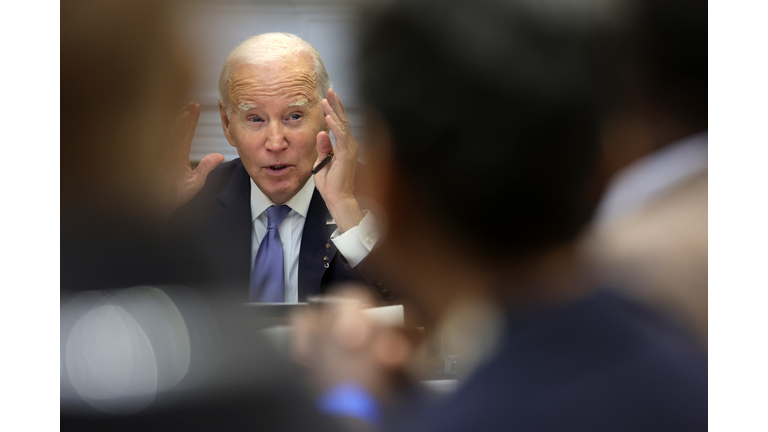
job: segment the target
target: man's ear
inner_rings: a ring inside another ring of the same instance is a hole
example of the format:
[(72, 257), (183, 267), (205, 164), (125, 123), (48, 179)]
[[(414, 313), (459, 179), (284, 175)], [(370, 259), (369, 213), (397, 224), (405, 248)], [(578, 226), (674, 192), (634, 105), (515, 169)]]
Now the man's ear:
[(237, 147), (234, 142), (231, 135), (230, 128), (231, 123), (228, 115), (227, 114), (227, 110), (223, 104), (222, 100), (218, 100), (218, 104), (220, 112), (221, 121), (224, 134), (228, 141), (233, 147)]

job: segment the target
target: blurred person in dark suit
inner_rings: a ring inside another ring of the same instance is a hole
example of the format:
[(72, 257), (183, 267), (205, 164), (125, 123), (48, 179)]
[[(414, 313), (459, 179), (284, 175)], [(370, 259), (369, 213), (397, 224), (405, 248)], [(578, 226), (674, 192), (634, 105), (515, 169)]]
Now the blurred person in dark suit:
[(173, 4), (163, 1), (100, 1), (72, 0), (61, 5), (61, 89), (62, 97), (61, 158), (61, 430), (170, 430), (339, 430), (314, 411), (311, 400), (301, 385), (297, 372), (258, 336), (238, 303), (205, 300), (183, 288), (130, 287), (164, 282), (171, 267), (206, 265), (194, 250), (180, 257), (169, 256), (162, 247), (164, 226), (173, 208), (199, 191), (206, 175), (221, 159), (220, 155), (209, 156), (195, 171), (190, 169), (184, 144), (193, 120), (190, 112), (178, 118), (176, 135), (169, 132), (187, 88), (190, 71), (174, 41)]
[(603, 142), (603, 157), (606, 173), (613, 176), (598, 209), (593, 227), (585, 239), (585, 249), (600, 279), (662, 310), (696, 332), (702, 342), (706, 345), (708, 322), (708, 148), (707, 139), (708, 51), (707, 2), (695, 0), (643, 0), (638, 3), (639, 29), (631, 46), (631, 67), (626, 77), (621, 110), (614, 113)]
[[(581, 267), (577, 238), (592, 214), (600, 193), (599, 147), (608, 114), (615, 106), (626, 33), (632, 30), (632, 4), (624, 1), (402, 1), (387, 6), (365, 21), (360, 56), (362, 93), (370, 108), (370, 161), (366, 194), (381, 205), (389, 228), (372, 257), (385, 264), (405, 297), (422, 308), (429, 327), (448, 329), (459, 349), (460, 378), (457, 392), (436, 403), (418, 407), (398, 404), (401, 380), (411, 344), (399, 331), (375, 326), (351, 303), (297, 317), (295, 357), (309, 366), (331, 409), (342, 394), (367, 402), (357, 415), (390, 430), (447, 431), (525, 430), (530, 431), (660, 431), (705, 430), (707, 426), (707, 358), (700, 346), (684, 331), (654, 311), (594, 283)], [(400, 416), (385, 413), (399, 408)]]
[[(198, 282), (205, 284), (228, 285), (238, 292), (242, 302), (305, 302), (308, 296), (320, 294), (330, 284), (353, 280), (366, 280), (379, 291), (384, 299), (391, 300), (392, 296), (366, 266), (365, 259), (378, 238), (374, 214), (362, 210), (354, 193), (358, 151), (341, 99), (330, 87), (330, 81), (319, 53), (308, 43), (295, 35), (283, 33), (266, 33), (248, 39), (232, 51), (224, 62), (219, 83), (221, 98), (219, 106), (224, 135), (240, 156), (214, 170), (202, 191), (176, 213), (171, 222), (173, 237), (183, 250), (194, 248), (204, 251), (214, 273)], [(314, 172), (320, 163), (332, 157), (330, 164)], [(332, 131), (336, 139), (334, 148), (328, 135)]]

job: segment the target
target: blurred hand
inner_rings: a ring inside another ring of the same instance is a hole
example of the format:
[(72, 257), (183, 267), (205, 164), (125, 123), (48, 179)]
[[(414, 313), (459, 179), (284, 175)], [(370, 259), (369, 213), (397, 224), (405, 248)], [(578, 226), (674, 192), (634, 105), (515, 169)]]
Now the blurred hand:
[(173, 177), (172, 181), (174, 189), (173, 210), (186, 203), (200, 191), (204, 185), (208, 174), (219, 164), (224, 160), (224, 156), (218, 153), (208, 154), (201, 161), (196, 169), (192, 169), (189, 157), (192, 142), (201, 111), (200, 105), (190, 101), (184, 108), (181, 114), (175, 119), (172, 129), (172, 135), (174, 139), (172, 152)]
[(292, 353), (296, 362), (308, 369), (311, 378), (318, 390), (324, 391), (339, 383), (352, 381), (361, 385), (381, 401), (387, 401), (406, 371), (415, 350), (415, 343), (402, 328), (384, 327), (375, 322), (362, 311), (375, 305), (368, 288), (349, 286), (334, 295), (334, 300), (317, 308), (313, 307), (293, 316), (295, 332)]
[(315, 183), (339, 229), (342, 233), (359, 224), (363, 217), (357, 201), (353, 195), (359, 149), (358, 145), (351, 132), (344, 105), (333, 89), (328, 89), (327, 99), (323, 99), (321, 103), (325, 115), (325, 119), (336, 139), (335, 152), (329, 134), (324, 131), (320, 132), (317, 137), (318, 158), (315, 165), (319, 164), (329, 153), (334, 152), (333, 160), (314, 176)]

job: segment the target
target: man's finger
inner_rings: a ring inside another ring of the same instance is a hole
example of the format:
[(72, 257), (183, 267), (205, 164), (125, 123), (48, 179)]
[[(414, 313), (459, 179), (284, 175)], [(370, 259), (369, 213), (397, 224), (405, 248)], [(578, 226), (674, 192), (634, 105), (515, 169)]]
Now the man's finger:
[(327, 114), (325, 118), (326, 122), (333, 132), (336, 138), (336, 147), (338, 151), (344, 152), (349, 150), (350, 144), (348, 138), (348, 132), (343, 125), (335, 115), (327, 100), (323, 100), (323, 107)]
[(341, 109), (341, 110), (345, 117), (346, 119), (346, 113), (345, 106), (343, 102), (340, 98), (339, 99), (337, 94), (337, 98), (339, 102)]
[(335, 112), (328, 99), (324, 99), (321, 103), (324, 112), (326, 116), (331, 116), (333, 119), (337, 124), (341, 124), (336, 112)]
[(191, 148), (191, 144), (195, 134), (196, 129), (199, 119), (201, 108), (199, 104), (195, 104), (189, 116), (185, 121), (185, 132), (184, 136), (182, 140), (183, 147), (186, 152), (188, 157)]
[[(333, 146), (329, 136), (327, 132), (322, 131), (318, 133), (316, 143), (318, 156), (313, 166), (313, 173), (315, 172), (314, 170), (326, 157), (329, 153), (333, 152)], [(330, 169), (330, 163), (321, 170), (318, 173), (322, 171)]]
[(328, 99), (332, 102), (331, 104), (334, 109), (334, 112), (337, 114), (337, 118), (342, 121), (346, 125), (346, 117), (344, 108), (338, 95), (335, 90), (331, 90), (332, 92), (332, 99)]
[(332, 108), (335, 115), (335, 118), (344, 129), (347, 130), (349, 129), (349, 124), (343, 104), (337, 93), (336, 94), (334, 90), (329, 91), (330, 96), (328, 100)]
[(316, 142), (318, 154), (318, 162), (325, 158), (325, 156), (333, 151), (333, 145), (329, 136), (327, 132), (323, 131), (320, 131), (317, 136)]
[(185, 111), (174, 120), (171, 130), (172, 148), (173, 148), (172, 153), (176, 159), (187, 160), (188, 162), (189, 150), (185, 146), (184, 141), (190, 117), (189, 111)]
[(331, 129), (334, 133), (338, 141), (339, 138), (344, 136), (343, 135), (344, 130), (339, 127), (340, 123), (338, 119), (329, 104), (327, 100), (324, 99), (322, 103), (323, 109), (325, 114), (325, 118), (326, 122)]
[(194, 171), (196, 176), (202, 181), (204, 182), (210, 172), (218, 165), (224, 160), (224, 156), (218, 153), (214, 153), (205, 156), (197, 167)]
[(336, 139), (336, 153), (339, 154), (349, 151), (349, 143), (346, 134), (344, 130), (336, 120), (334, 120), (332, 116), (328, 115), (325, 118), (326, 122), (330, 127), (333, 132)]
[(327, 96), (324, 100), (325, 104), (328, 106), (323, 108), (325, 109), (327, 115), (331, 115), (337, 123), (343, 127), (344, 125), (340, 116), (341, 112), (340, 108), (337, 102), (338, 98), (333, 89), (328, 89)]
[(186, 112), (191, 112), (194, 108), (195, 103), (194, 101), (190, 101), (183, 107), (179, 114), (181, 115)]

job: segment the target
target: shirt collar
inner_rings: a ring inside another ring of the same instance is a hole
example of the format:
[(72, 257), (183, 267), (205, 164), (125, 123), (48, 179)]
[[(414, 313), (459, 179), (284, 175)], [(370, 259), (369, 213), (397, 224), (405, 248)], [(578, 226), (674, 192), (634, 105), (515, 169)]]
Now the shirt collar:
[[(311, 200), (315, 187), (314, 179), (311, 175), (308, 180), (302, 188), (290, 199), (285, 203), (295, 212), (306, 218)], [(251, 186), (251, 194), (250, 198), (252, 219), (253, 222), (270, 206), (276, 205), (262, 192), (251, 178), (250, 180)]]
[(676, 186), (700, 173), (708, 168), (708, 136), (706, 131), (686, 138), (659, 150), (633, 163), (618, 173), (610, 183), (599, 207), (596, 212), (596, 220), (602, 223), (608, 223), (617, 219), (621, 216), (637, 210)]

